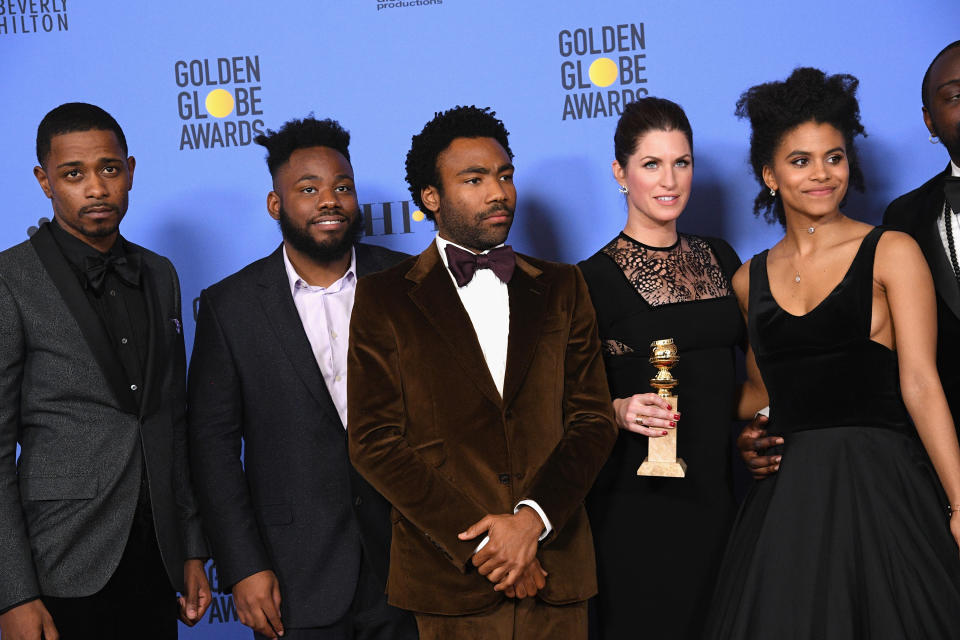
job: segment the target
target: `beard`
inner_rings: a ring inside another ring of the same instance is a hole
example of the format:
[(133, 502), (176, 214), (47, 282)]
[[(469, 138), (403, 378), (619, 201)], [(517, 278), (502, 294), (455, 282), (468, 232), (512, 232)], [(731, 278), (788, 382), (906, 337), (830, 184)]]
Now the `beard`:
[[(441, 217), (444, 221), (444, 231), (449, 240), (458, 245), (482, 252), (504, 243), (507, 237), (513, 221), (514, 210), (502, 203), (495, 204), (481, 213), (470, 214), (456, 208), (452, 203), (441, 201), (440, 211), (445, 213), (441, 213)], [(484, 220), (504, 213), (510, 214), (507, 222), (491, 227), (479, 224)]]
[(326, 263), (342, 258), (363, 235), (363, 216), (359, 209), (355, 213), (354, 219), (341, 237), (322, 242), (315, 239), (305, 227), (298, 227), (290, 219), (285, 210), (281, 207), (279, 213), (278, 223), (285, 241), (298, 251), (318, 263)]

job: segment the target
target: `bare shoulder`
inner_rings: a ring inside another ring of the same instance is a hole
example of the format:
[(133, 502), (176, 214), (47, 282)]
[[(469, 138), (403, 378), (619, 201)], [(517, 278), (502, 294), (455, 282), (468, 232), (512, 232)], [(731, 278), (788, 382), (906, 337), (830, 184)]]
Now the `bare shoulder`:
[(901, 231), (887, 230), (882, 235), (878, 241), (875, 255), (874, 270), (875, 275), (881, 282), (904, 277), (912, 278), (917, 276), (919, 272), (925, 272), (929, 278), (929, 273), (926, 261), (918, 245), (912, 236)]
[(750, 268), (753, 258), (750, 258), (740, 266), (734, 274), (731, 283), (738, 298), (744, 298), (749, 290), (750, 280)]
[(913, 237), (905, 232), (889, 229), (888, 228), (881, 236), (878, 242), (877, 249), (878, 255), (881, 253), (903, 251), (919, 251), (919, 247)]
[(894, 230), (887, 230), (879, 238), (876, 251), (876, 260), (878, 267), (887, 264), (895, 266), (902, 260), (912, 261), (918, 259), (923, 260), (923, 255), (915, 239), (907, 233)]

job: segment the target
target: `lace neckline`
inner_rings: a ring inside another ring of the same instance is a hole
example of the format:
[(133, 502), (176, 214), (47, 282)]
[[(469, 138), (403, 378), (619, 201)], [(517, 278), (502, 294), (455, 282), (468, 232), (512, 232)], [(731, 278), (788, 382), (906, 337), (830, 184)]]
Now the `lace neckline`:
[(668, 246), (659, 246), (649, 245), (638, 240), (626, 234), (625, 232), (621, 231), (619, 237), (650, 251), (671, 251), (677, 248), (680, 243), (680, 235), (678, 232), (676, 241)]
[(601, 250), (621, 269), (628, 283), (649, 306), (654, 307), (676, 303), (724, 297), (730, 294), (731, 286), (709, 244), (701, 238), (679, 233), (677, 243), (670, 247), (655, 248), (644, 244), (622, 233)]

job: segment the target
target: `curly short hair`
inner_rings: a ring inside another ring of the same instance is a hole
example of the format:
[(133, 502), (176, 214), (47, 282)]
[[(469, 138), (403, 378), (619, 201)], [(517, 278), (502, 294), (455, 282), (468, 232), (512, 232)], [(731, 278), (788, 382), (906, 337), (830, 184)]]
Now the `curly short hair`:
[(317, 120), (312, 113), (304, 119), (292, 119), (283, 124), (279, 130), (275, 131), (268, 129), (265, 134), (261, 134), (254, 138), (254, 142), (267, 148), (266, 160), (271, 176), (275, 177), (278, 169), (289, 160), (294, 151), (304, 148), (319, 147), (327, 147), (338, 151), (350, 162), (349, 150), (350, 134), (337, 121), (330, 119)]
[(411, 147), (406, 156), (406, 178), (413, 201), (429, 220), (434, 220), (434, 214), (422, 204), (421, 193), (427, 187), (434, 186), (442, 190), (437, 169), (437, 157), (457, 138), (472, 138), (489, 137), (495, 139), (503, 148), (512, 160), (513, 155), (508, 142), (509, 133), (503, 123), (489, 107), (481, 108), (472, 106), (458, 106), (443, 112), (437, 112), (432, 120), (427, 123), (421, 132), (412, 137)]
[(636, 151), (640, 138), (651, 131), (679, 131), (685, 134), (692, 152), (693, 146), (693, 135), (690, 123), (682, 107), (669, 100), (652, 96), (638, 99), (626, 105), (618, 121), (614, 136), (615, 158), (622, 167), (626, 167), (629, 157)]
[(36, 139), (36, 152), (38, 163), (45, 167), (46, 158), (50, 154), (52, 137), (62, 134), (95, 130), (112, 131), (115, 135), (124, 155), (128, 155), (127, 142), (125, 136), (120, 126), (112, 116), (100, 107), (91, 104), (79, 102), (63, 103), (46, 114), (39, 124)]
[(844, 137), (850, 173), (850, 184), (861, 192), (864, 188), (864, 181), (854, 141), (855, 135), (867, 136), (860, 120), (860, 112), (856, 92), (859, 82), (856, 77), (846, 74), (827, 75), (818, 68), (796, 68), (785, 81), (770, 82), (752, 87), (742, 94), (736, 104), (736, 115), (740, 118), (749, 118), (751, 124), (750, 159), (754, 174), (760, 186), (760, 191), (754, 202), (754, 214), (763, 216), (769, 223), (778, 222), (785, 226), (785, 217), (782, 202), (770, 193), (762, 177), (763, 167), (772, 165), (774, 153), (785, 135), (800, 125), (811, 121), (820, 124), (828, 124), (836, 128)]

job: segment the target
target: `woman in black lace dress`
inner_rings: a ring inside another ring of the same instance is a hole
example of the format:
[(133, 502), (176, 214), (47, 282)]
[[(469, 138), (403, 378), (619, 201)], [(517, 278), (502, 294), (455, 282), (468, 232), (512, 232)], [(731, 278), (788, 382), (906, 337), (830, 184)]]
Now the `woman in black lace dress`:
[[(628, 213), (624, 231), (596, 254), (580, 264), (596, 308), (607, 373), (621, 435), (587, 502), (597, 550), (599, 586), (592, 627), (597, 638), (698, 638), (734, 512), (730, 455), (730, 423), (737, 413), (734, 349), (745, 342), (743, 322), (729, 281), (741, 262), (725, 241), (678, 233), (676, 223), (689, 198), (693, 173), (692, 131), (682, 108), (666, 99), (646, 98), (627, 105), (616, 129), (614, 175), (626, 198)], [(678, 454), (688, 465), (686, 478), (639, 478), (636, 473), (647, 452), (648, 437), (659, 437), (675, 426), (678, 430)], [(650, 390), (649, 380), (656, 372), (648, 362), (651, 341), (673, 337), (680, 351), (680, 362), (671, 372), (679, 381), (678, 414)]]

